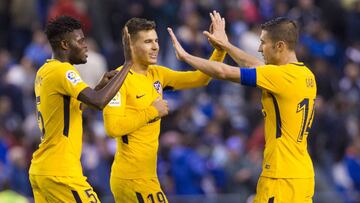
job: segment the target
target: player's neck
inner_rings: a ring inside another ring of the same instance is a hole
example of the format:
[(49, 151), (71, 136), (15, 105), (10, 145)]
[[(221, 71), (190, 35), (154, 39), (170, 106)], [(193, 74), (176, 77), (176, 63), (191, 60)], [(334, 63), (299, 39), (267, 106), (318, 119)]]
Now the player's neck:
[(147, 75), (148, 69), (148, 65), (146, 65), (138, 63), (135, 62), (133, 66), (132, 65), (131, 70), (139, 74), (146, 75)]
[(298, 61), (297, 57), (296, 56), (295, 52), (288, 52), (287, 54), (282, 57), (280, 57), (278, 64), (279, 65), (285, 65), (291, 63), (297, 63)]
[(53, 53), (53, 54), (52, 58), (59, 61), (65, 63), (63, 62), (68, 62), (69, 64), (69, 57), (66, 55), (62, 53)]

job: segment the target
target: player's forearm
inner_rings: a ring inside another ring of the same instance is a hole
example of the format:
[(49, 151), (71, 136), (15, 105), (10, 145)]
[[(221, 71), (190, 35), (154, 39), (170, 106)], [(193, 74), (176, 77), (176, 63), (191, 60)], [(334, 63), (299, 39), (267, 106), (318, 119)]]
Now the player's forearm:
[(223, 63), (212, 61), (206, 60), (189, 54), (183, 58), (184, 61), (196, 69), (216, 79), (220, 79), (225, 80), (227, 79), (227, 73), (229, 69), (232, 69), (232, 67)]
[[(211, 81), (211, 77), (208, 75), (198, 70), (196, 71), (191, 71), (178, 73), (182, 75), (178, 77), (181, 77), (181, 81), (178, 81), (176, 84), (175, 89), (184, 89), (201, 87), (205, 86)], [(220, 61), (220, 62), (224, 60), (226, 53), (225, 51), (215, 49), (212, 54), (209, 60), (214, 61)]]
[(94, 90), (90, 88), (87, 88), (82, 91), (78, 96), (78, 100), (90, 106), (99, 110), (101, 110), (106, 106), (119, 90), (123, 83), (130, 69), (131, 65), (132, 64), (125, 64), (123, 69), (114, 76), (109, 83), (107, 83), (104, 87), (99, 90)]
[(124, 66), (114, 77), (105, 87), (100, 90), (96, 91), (99, 103), (100, 108), (102, 109), (106, 106), (119, 90), (123, 83), (131, 67), (131, 66), (130, 62), (129, 64), (125, 64)]
[(150, 122), (158, 117), (158, 113), (155, 107), (151, 106), (146, 109), (142, 110), (129, 114), (129, 113), (123, 116), (110, 114), (105, 114), (104, 117), (104, 124), (106, 132), (109, 136), (114, 138), (123, 136), (124, 135), (131, 133), (144, 126)]
[(243, 51), (230, 43), (227, 44), (227, 45), (223, 47), (224, 49), (237, 64), (241, 67), (256, 67), (264, 64), (262, 61), (255, 57)]
[[(196, 71), (193, 76), (192, 79), (194, 81), (190, 82), (192, 83), (194, 88), (204, 86), (208, 84), (210, 82), (211, 78), (209, 75), (205, 74), (200, 71)], [(226, 52), (224, 51), (215, 49), (212, 54), (209, 60), (211, 61), (215, 61), (222, 62), (224, 59), (226, 55)]]

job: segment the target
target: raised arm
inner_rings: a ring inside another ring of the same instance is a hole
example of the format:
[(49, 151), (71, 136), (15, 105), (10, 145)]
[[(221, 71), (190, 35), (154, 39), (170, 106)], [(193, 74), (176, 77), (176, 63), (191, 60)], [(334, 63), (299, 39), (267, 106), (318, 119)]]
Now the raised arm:
[[(211, 81), (211, 77), (208, 75), (198, 70), (194, 71), (174, 71), (167, 68), (165, 68), (161, 70), (165, 75), (163, 79), (164, 84), (165, 88), (173, 89), (177, 90), (181, 89), (194, 88), (205, 86)], [(216, 44), (211, 44), (215, 48), (209, 60), (214, 61), (223, 62), (224, 59), (226, 55), (226, 52), (220, 47), (216, 46)], [(213, 27), (211, 23), (209, 30), (210, 33), (213, 33)]]
[(210, 13), (210, 17), (212, 22), (212, 33), (205, 31), (203, 32), (212, 44), (213, 44), (217, 47), (219, 47), (226, 51), (241, 67), (254, 67), (262, 65), (264, 65), (264, 63), (260, 60), (254, 56), (250, 55), (238, 48), (231, 44), (228, 39), (225, 30), (225, 19), (221, 17), (219, 13), (215, 11), (212, 12), (214, 13)]
[(210, 76), (217, 79), (227, 80), (235, 82), (240, 83), (240, 69), (237, 67), (230, 66), (223, 63), (218, 62), (214, 61), (211, 61), (204, 59), (191, 55), (184, 50), (181, 45), (178, 41), (176, 37), (171, 28), (167, 28), (170, 35), (173, 45), (175, 49), (177, 58), (180, 60), (184, 61), (193, 67)]
[(115, 95), (119, 90), (123, 83), (132, 65), (131, 54), (130, 36), (128, 32), (126, 26), (123, 31), (123, 45), (124, 49), (125, 61), (122, 70), (118, 72), (110, 72), (105, 74), (99, 84), (93, 89), (89, 88), (85, 88), (84, 90), (80, 92), (77, 99), (82, 102), (88, 105), (97, 109), (102, 110), (109, 102)]
[[(211, 78), (210, 76), (198, 70), (194, 71), (175, 71), (168, 68), (159, 66), (157, 70), (162, 72), (163, 78), (163, 84), (165, 89), (170, 89), (175, 90), (193, 88), (201, 87), (206, 85), (210, 82)], [(215, 49), (209, 60), (214, 61), (218, 61), (222, 62), (225, 57), (225, 53), (226, 52)]]

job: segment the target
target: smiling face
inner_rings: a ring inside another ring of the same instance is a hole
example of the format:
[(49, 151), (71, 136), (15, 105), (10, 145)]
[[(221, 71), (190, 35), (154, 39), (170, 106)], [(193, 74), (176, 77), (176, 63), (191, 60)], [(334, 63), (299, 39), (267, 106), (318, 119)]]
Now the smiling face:
[(77, 29), (72, 32), (68, 33), (67, 38), (66, 36), (68, 42), (68, 46), (69, 62), (72, 64), (83, 64), (87, 62), (87, 51), (88, 51), (83, 32), (81, 29)]
[(157, 63), (157, 58), (159, 50), (158, 37), (156, 31), (153, 29), (149, 30), (145, 30), (137, 32), (133, 38), (132, 36), (132, 54), (134, 62), (145, 66), (152, 65)]

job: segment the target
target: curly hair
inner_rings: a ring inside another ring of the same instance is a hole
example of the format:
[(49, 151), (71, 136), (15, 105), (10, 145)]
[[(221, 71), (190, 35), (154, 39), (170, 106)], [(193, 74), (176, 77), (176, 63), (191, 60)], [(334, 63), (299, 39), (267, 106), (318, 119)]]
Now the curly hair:
[(82, 25), (80, 21), (69, 16), (60, 16), (53, 19), (51, 19), (47, 24), (45, 29), (45, 33), (50, 43), (50, 44), (53, 48), (56, 47), (61, 40), (64, 39), (66, 33), (69, 33), (75, 30), (83, 28), (82, 27)]

